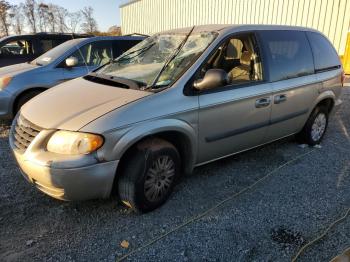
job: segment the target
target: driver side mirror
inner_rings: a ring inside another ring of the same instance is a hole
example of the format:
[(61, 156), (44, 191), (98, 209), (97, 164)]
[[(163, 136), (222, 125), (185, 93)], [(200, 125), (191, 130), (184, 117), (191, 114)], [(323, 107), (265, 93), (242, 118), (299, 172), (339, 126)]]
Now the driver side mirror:
[(74, 67), (78, 65), (78, 59), (75, 57), (70, 57), (66, 59), (65, 62), (66, 66), (69, 68), (70, 68)]
[(199, 79), (194, 82), (193, 86), (195, 89), (200, 91), (219, 87), (224, 86), (228, 84), (228, 75), (225, 70), (219, 69), (209, 69), (205, 74), (204, 78), (203, 79)]

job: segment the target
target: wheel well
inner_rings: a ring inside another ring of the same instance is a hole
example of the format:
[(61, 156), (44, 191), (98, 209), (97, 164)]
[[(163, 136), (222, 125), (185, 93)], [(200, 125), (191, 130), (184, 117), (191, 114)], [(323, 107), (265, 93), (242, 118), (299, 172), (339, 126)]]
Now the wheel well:
[(332, 110), (334, 106), (334, 100), (331, 98), (327, 98), (322, 100), (317, 104), (317, 106), (315, 107), (321, 106), (325, 107), (329, 110), (328, 111), (329, 114)]
[(37, 87), (39, 88), (33, 88), (27, 89), (22, 92), (18, 95), (16, 97), (12, 106), (12, 111), (14, 116), (16, 113), (17, 104), (20, 98), (29, 93), (34, 91), (38, 91), (42, 92), (48, 89), (46, 88), (41, 88)]
[[(138, 144), (146, 140), (154, 138), (160, 138), (169, 142), (175, 146), (178, 151), (180, 155), (181, 161), (181, 173), (184, 174), (190, 173), (192, 170), (192, 166), (193, 158), (190, 139), (184, 134), (180, 132), (174, 131), (166, 131), (147, 136), (139, 140), (132, 145), (125, 151), (120, 160), (116, 173), (117, 174), (123, 171), (126, 162), (130, 155), (134, 153)], [(117, 187), (118, 175), (116, 175), (114, 181), (113, 185), (112, 194), (116, 194)]]

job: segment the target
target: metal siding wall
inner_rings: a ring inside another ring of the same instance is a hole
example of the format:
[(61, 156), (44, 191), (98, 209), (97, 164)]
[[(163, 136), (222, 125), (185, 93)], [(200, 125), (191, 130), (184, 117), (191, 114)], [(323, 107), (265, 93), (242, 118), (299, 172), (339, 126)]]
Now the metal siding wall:
[(170, 29), (195, 25), (216, 23), (229, 24), (275, 24), (294, 25), (310, 27), (320, 30), (332, 41), (339, 54), (343, 54), (345, 50), (346, 39), (349, 28), (350, 16), (350, 0), (237, 0), (141, 0), (121, 7), (121, 25), (124, 34), (135, 33), (139, 33), (150, 34)]

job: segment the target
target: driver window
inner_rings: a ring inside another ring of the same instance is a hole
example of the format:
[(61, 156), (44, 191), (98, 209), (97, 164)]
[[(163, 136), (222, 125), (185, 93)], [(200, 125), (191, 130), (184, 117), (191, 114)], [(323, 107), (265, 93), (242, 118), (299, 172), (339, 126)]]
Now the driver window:
[(84, 46), (80, 48), (71, 55), (69, 56), (71, 57), (75, 57), (79, 60), (78, 61), (77, 67), (86, 66), (101, 66), (109, 62), (112, 58), (112, 45), (110, 41), (101, 41), (99, 42), (91, 43)]
[(0, 48), (0, 53), (1, 55), (10, 57), (13, 56), (24, 56), (33, 54), (32, 46), (30, 42), (26, 40), (16, 40), (7, 43)]
[(203, 78), (206, 72), (210, 69), (223, 69), (227, 74), (227, 85), (238, 85), (260, 81), (262, 80), (262, 68), (260, 58), (254, 37), (250, 34), (246, 34), (233, 37), (220, 46), (208, 60), (202, 69), (200, 74), (200, 78)]

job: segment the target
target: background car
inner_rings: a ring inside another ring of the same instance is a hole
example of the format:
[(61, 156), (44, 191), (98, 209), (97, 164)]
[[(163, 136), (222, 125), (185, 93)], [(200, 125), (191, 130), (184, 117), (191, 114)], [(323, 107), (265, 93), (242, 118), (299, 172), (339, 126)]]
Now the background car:
[(82, 34), (74, 34), (52, 33), (36, 33), (38, 34), (17, 35), (6, 37), (0, 39), (0, 67), (21, 63), (27, 62), (32, 60), (43, 54), (53, 48), (69, 40), (80, 38), (84, 38), (91, 37), (90, 35)]
[(12, 118), (24, 103), (43, 91), (60, 83), (85, 75), (89, 72), (107, 63), (121, 54), (145, 38), (140, 36), (122, 36), (120, 37), (98, 37), (74, 39), (66, 42), (58, 46), (29, 63), (24, 63), (5, 67), (0, 69), (0, 118), (7, 119)]

